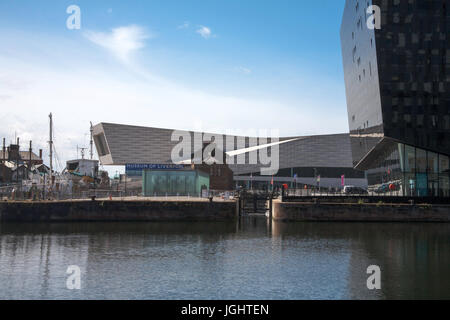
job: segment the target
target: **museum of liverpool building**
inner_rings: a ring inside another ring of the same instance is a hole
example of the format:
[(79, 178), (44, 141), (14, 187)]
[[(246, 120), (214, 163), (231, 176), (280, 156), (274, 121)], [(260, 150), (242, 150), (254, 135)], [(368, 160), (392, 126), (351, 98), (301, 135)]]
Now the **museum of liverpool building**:
[(450, 109), (450, 2), (445, 0), (346, 0), (341, 30), (341, 38), (351, 143), (354, 169), (365, 171), (369, 186), (376, 187), (393, 184), (398, 186), (400, 193), (406, 196), (434, 196), (449, 197)]
[[(211, 166), (209, 177), (220, 176), (226, 171), (235, 187), (239, 185), (257, 188), (265, 188), (274, 185), (288, 184), (292, 187), (320, 187), (340, 189), (347, 184), (381, 193), (395, 189), (397, 195), (444, 197), (450, 197), (450, 40), (450, 10), (448, 0), (346, 0), (341, 30), (341, 40), (350, 134), (342, 134), (277, 138), (260, 138), (187, 132), (183, 139), (173, 139), (174, 130), (105, 123), (94, 126), (94, 139), (101, 163), (105, 165), (125, 165), (127, 176), (141, 178), (143, 169), (174, 170), (199, 161), (198, 153), (209, 150), (205, 142), (217, 142), (216, 149), (226, 157), (217, 156), (213, 152), (207, 153), (206, 160), (226, 158), (227, 167)], [(191, 152), (182, 151), (183, 157), (174, 161), (174, 151), (178, 149), (181, 140), (190, 145)]]
[[(367, 188), (367, 182), (364, 172), (353, 169), (350, 139), (349, 134), (320, 135), (316, 136), (273, 138), (260, 138), (181, 131), (183, 138), (179, 140), (176, 130), (107, 123), (100, 123), (93, 127), (94, 142), (102, 165), (116, 165), (125, 166), (127, 177), (141, 179), (143, 170), (175, 170), (179, 169), (195, 160), (197, 150), (200, 149), (200, 155), (204, 153), (207, 142), (218, 142), (213, 144), (216, 150), (208, 153), (218, 159), (218, 151), (223, 152), (226, 166), (232, 171), (233, 182), (233, 189), (240, 185), (248, 188), (263, 189), (269, 188), (272, 183), (276, 186), (287, 184), (292, 188), (317, 187), (340, 190), (344, 184), (363, 188)], [(193, 152), (184, 152), (184, 158), (174, 161), (173, 154), (180, 145), (182, 139)], [(210, 176), (221, 175), (221, 167), (211, 166)], [(200, 161), (210, 160), (203, 157)]]

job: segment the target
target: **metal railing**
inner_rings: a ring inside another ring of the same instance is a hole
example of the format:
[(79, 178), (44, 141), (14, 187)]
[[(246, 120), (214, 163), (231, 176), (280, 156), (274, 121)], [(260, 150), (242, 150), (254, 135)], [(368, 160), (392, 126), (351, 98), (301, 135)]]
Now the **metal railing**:
[(323, 197), (332, 196), (337, 196), (348, 197), (355, 196), (353, 197), (370, 196), (374, 197), (385, 196), (400, 197), (404, 196), (402, 190), (393, 190), (382, 192), (378, 192), (373, 190), (363, 191), (356, 191), (344, 192), (343, 190), (329, 189), (288, 189), (283, 192), (285, 196), (307, 197), (316, 196), (325, 196)]
[(239, 194), (234, 191), (225, 191), (209, 190), (208, 192), (194, 193), (189, 193), (185, 194), (173, 192), (156, 192), (150, 195), (143, 195), (142, 192), (135, 190), (123, 190), (114, 188), (108, 189), (88, 189), (80, 190), (74, 189), (70, 190), (66, 188), (57, 189), (53, 185), (53, 188), (47, 185), (41, 185), (25, 186), (17, 184), (0, 187), (0, 200), (18, 201), (33, 200), (31, 201), (72, 200), (81, 200), (104, 199), (108, 200), (139, 199), (189, 199), (201, 199), (210, 198), (227, 200), (236, 198)]

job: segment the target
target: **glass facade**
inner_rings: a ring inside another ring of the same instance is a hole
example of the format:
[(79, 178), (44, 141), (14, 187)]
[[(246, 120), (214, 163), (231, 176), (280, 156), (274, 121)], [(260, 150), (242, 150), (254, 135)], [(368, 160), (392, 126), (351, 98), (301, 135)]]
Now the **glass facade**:
[[(440, 196), (449, 197), (449, 171), (448, 164), (450, 152), (450, 56), (449, 38), (450, 13), (448, 0), (410, 0), (406, 1), (388, 0), (346, 0), (341, 30), (341, 39), (346, 90), (348, 115), (354, 168), (365, 171), (369, 183), (378, 193), (396, 191), (399, 195), (416, 196)], [(359, 21), (367, 21), (366, 11), (373, 4), (381, 9), (380, 28), (365, 28), (365, 24)]]
[(210, 186), (210, 180), (208, 175), (198, 170), (179, 170), (175, 171), (163, 170), (150, 170), (146, 169), (142, 171), (143, 181), (143, 192), (144, 196), (162, 196), (166, 195), (173, 196), (178, 195), (182, 196), (191, 195), (191, 196), (200, 195), (203, 189), (209, 190)]
[[(414, 0), (404, 1), (374, 0), (373, 3), (381, 7), (381, 29), (375, 31), (375, 40), (377, 48), (377, 63), (379, 74), (380, 90), (384, 132), (385, 136), (425, 149), (450, 155), (450, 128), (447, 121), (450, 115), (450, 57), (449, 38), (450, 14), (449, 1), (435, 0)], [(422, 168), (426, 165), (422, 156), (419, 151), (418, 165)]]
[(449, 166), (450, 160), (448, 156), (428, 151), (401, 143), (391, 142), (386, 144), (382, 150), (378, 152), (379, 156), (372, 162), (373, 168), (366, 170), (370, 190), (377, 193), (395, 193), (400, 196), (415, 196), (424, 197), (431, 196), (450, 197), (450, 173)]

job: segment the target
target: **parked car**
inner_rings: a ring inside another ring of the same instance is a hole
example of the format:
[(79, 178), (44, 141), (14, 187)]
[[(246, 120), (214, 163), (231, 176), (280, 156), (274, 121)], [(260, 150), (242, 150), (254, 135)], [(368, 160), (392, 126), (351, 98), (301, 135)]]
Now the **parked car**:
[(355, 186), (347, 185), (349, 186), (344, 186), (343, 191), (341, 191), (345, 194), (346, 194), (353, 188), (355, 188)]
[(343, 191), (345, 195), (346, 194), (357, 194), (361, 195), (364, 194), (368, 194), (367, 190), (364, 189), (360, 187), (352, 186), (345, 186)]
[(376, 188), (374, 191), (379, 194), (382, 193), (387, 193), (391, 191), (397, 191), (400, 189), (400, 185), (397, 183), (384, 183)]
[(378, 194), (383, 193), (385, 193), (389, 191), (389, 185), (387, 184), (383, 184), (374, 189), (374, 192)]

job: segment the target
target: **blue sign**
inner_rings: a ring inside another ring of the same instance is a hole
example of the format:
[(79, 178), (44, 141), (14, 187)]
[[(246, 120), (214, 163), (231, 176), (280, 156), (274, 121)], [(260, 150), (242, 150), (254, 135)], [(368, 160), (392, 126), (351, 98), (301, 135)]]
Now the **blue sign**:
[(142, 176), (142, 171), (145, 170), (179, 170), (184, 168), (184, 166), (182, 165), (170, 164), (126, 164), (125, 168), (126, 172), (126, 175), (131, 177), (134, 176)]
[(143, 170), (147, 169), (162, 170), (166, 170), (183, 169), (184, 167), (183, 165), (169, 164), (126, 164), (126, 170)]

